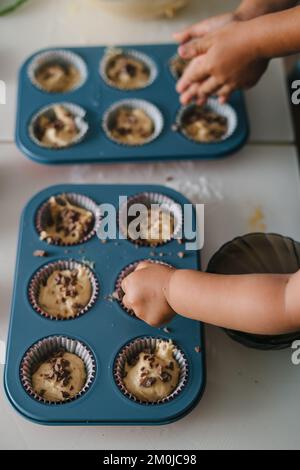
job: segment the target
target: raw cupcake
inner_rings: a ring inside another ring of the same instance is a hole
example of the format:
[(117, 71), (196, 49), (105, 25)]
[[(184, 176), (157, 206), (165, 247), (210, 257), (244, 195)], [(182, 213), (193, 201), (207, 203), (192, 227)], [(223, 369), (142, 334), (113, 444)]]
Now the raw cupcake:
[(170, 68), (172, 73), (176, 79), (177, 79), (181, 78), (187, 66), (189, 65), (190, 61), (182, 58), (178, 55), (177, 55), (171, 59), (170, 64)]
[[(139, 239), (142, 241), (146, 241), (148, 245), (154, 246), (169, 241), (174, 233), (175, 223), (174, 217), (172, 213), (167, 211), (160, 208), (148, 208), (147, 213), (147, 217), (140, 223), (138, 229)], [(134, 232), (137, 226), (132, 227), (129, 222), (128, 231), (128, 237), (133, 240), (137, 239)]]
[(66, 194), (61, 194), (61, 195), (51, 197), (47, 204), (47, 216), (40, 235), (40, 240), (45, 240), (49, 243), (56, 243), (66, 245), (80, 243), (92, 230), (95, 220), (94, 214), (90, 211), (82, 207), (77, 206), (69, 200)]
[(123, 144), (130, 145), (140, 145), (145, 143), (152, 135), (155, 129), (154, 123), (150, 116), (142, 109), (123, 106), (116, 110), (112, 119), (109, 125), (109, 130), (112, 137), (117, 141)]
[(183, 114), (181, 122), (181, 130), (185, 135), (196, 142), (207, 143), (219, 141), (225, 136), (228, 130), (228, 122), (226, 117), (219, 114), (205, 106), (199, 106), (195, 105)]
[(146, 86), (150, 79), (151, 71), (147, 64), (132, 55), (120, 52), (121, 53), (112, 54), (110, 58), (108, 59), (106, 64), (105, 73), (111, 85), (112, 85), (120, 89), (129, 90), (142, 88)]
[(73, 64), (69, 63), (56, 62), (52, 61), (52, 62), (44, 64), (37, 68), (34, 76), (36, 81), (40, 87), (44, 90), (48, 92), (56, 93), (60, 93), (67, 92), (77, 87), (81, 80), (80, 73), (79, 71)]
[(36, 121), (34, 123), (34, 136), (43, 146), (51, 148), (63, 148), (68, 146), (75, 142), (81, 132), (76, 122), (76, 117), (72, 112), (62, 105), (57, 104), (52, 107), (37, 117)]
[(173, 355), (174, 351), (174, 346), (172, 341), (158, 340), (154, 351), (142, 351), (137, 357), (130, 361), (126, 361), (123, 381), (126, 390), (139, 400), (145, 402), (157, 402), (171, 395), (178, 385), (180, 377), (180, 367)]
[(44, 362), (42, 362), (32, 376), (32, 387), (35, 393), (45, 400), (52, 402), (63, 402), (77, 395), (83, 388), (87, 379), (86, 367), (82, 359), (78, 356), (76, 354), (70, 353), (62, 349), (52, 355)]
[(49, 315), (58, 319), (65, 319), (74, 317), (87, 306), (92, 296), (92, 287), (88, 271), (84, 266), (80, 266), (75, 269), (56, 270), (52, 272), (44, 284), (40, 286), (37, 303), (40, 308)]

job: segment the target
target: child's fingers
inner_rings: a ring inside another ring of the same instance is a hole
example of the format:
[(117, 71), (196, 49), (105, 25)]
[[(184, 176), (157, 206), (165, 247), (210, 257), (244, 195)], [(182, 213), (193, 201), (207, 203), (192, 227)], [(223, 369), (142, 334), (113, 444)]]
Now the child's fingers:
[(193, 39), (179, 46), (178, 50), (178, 54), (184, 59), (188, 60), (206, 52), (207, 52), (208, 47), (207, 42), (202, 38), (203, 39), (196, 38), (198, 39)]
[(147, 268), (152, 265), (153, 267), (153, 263), (152, 263), (148, 261), (143, 261), (139, 263), (135, 269), (135, 271), (137, 271)]
[(221, 88), (219, 83), (216, 79), (215, 77), (210, 77), (198, 86), (197, 94), (198, 96), (198, 100), (196, 100), (204, 103), (207, 99), (210, 96), (214, 94)]
[(185, 105), (189, 103), (191, 101), (198, 96), (198, 91), (199, 85), (198, 83), (194, 83), (188, 88), (187, 88), (185, 92), (184, 91), (180, 97), (180, 100), (181, 104)]
[(227, 102), (230, 96), (233, 91), (233, 89), (232, 87), (228, 85), (225, 85), (219, 89), (217, 93), (219, 100), (220, 103), (223, 104)]
[(209, 74), (206, 68), (205, 61), (201, 55), (195, 59), (189, 64), (180, 80), (178, 81), (176, 86), (177, 92), (182, 93), (194, 82), (200, 82), (208, 78)]
[(132, 309), (132, 305), (127, 295), (124, 295), (123, 299), (122, 297), (122, 302), (125, 307), (129, 309)]
[(200, 22), (193, 25), (180, 32), (174, 33), (173, 35), (174, 39), (181, 43), (183, 43), (191, 39), (196, 36), (199, 37), (207, 32), (207, 28), (205, 26), (204, 22)]

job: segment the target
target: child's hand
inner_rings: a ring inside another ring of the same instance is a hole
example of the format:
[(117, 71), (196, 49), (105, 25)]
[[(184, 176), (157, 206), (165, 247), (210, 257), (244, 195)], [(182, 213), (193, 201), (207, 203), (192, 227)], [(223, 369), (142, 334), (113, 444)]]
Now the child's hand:
[(183, 43), (190, 40), (194, 38), (200, 38), (206, 34), (214, 31), (237, 19), (235, 13), (231, 12), (209, 18), (199, 22), (191, 26), (180, 32), (174, 34), (174, 39), (179, 42)]
[(177, 90), (181, 95), (180, 100), (183, 105), (187, 104), (194, 99), (200, 105), (204, 104), (207, 99), (210, 95), (215, 94), (219, 96), (221, 102), (225, 102), (233, 91), (240, 88), (248, 88), (254, 86), (265, 71), (268, 64), (267, 60), (259, 57), (258, 48), (255, 43), (251, 29), (247, 26), (248, 22), (233, 22), (216, 31), (208, 34), (201, 38), (192, 40), (183, 44), (179, 48), (179, 53), (182, 58), (187, 59), (193, 59), (186, 69), (183, 75), (177, 84)]
[(156, 264), (149, 262), (141, 262), (133, 273), (127, 276), (122, 282), (122, 288), (125, 294), (123, 298), (123, 302), (126, 307), (134, 311), (137, 317), (154, 327), (158, 327), (170, 321), (175, 314), (167, 302), (165, 293), (167, 292), (170, 277), (175, 271), (175, 269), (160, 264)]

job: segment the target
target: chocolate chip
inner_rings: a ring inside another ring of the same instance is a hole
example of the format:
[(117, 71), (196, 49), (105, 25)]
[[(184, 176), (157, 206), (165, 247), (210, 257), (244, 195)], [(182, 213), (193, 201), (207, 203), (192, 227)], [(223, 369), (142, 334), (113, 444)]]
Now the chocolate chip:
[(43, 397), (46, 391), (45, 389), (41, 389), (39, 392), (39, 394), (42, 398)]
[(171, 370), (174, 370), (174, 362), (171, 361), (166, 367), (167, 368)]
[(68, 392), (62, 391), (62, 394), (63, 398), (69, 398), (70, 396), (70, 394)]
[(160, 378), (164, 383), (168, 382), (172, 380), (172, 378), (171, 374), (166, 371), (163, 371), (161, 375), (160, 374)]
[(157, 379), (154, 377), (145, 377), (145, 378), (141, 380), (140, 385), (141, 386), (145, 388), (149, 388), (153, 386), (156, 382)]

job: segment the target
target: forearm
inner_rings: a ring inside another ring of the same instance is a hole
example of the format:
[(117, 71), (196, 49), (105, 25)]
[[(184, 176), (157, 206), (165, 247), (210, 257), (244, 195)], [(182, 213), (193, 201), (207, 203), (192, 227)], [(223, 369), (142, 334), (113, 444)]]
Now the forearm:
[(270, 13), (281, 11), (295, 6), (299, 2), (296, 0), (243, 0), (235, 12), (236, 18), (242, 20), (248, 20)]
[(245, 22), (241, 24), (241, 37), (248, 54), (252, 54), (253, 58), (270, 59), (277, 57), (286, 56), (300, 51), (300, 31), (299, 27), (300, 19), (300, 6), (282, 12), (269, 14)]
[(189, 270), (175, 270), (169, 280), (166, 296), (168, 303), (175, 312), (184, 316), (219, 326), (260, 334), (278, 334), (295, 330), (299, 326), (290, 313), (291, 309), (287, 300), (287, 292), (291, 276), (285, 275), (241, 275), (237, 276), (208, 274)]

